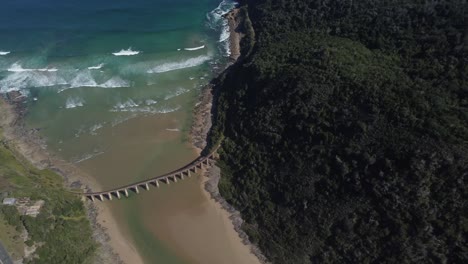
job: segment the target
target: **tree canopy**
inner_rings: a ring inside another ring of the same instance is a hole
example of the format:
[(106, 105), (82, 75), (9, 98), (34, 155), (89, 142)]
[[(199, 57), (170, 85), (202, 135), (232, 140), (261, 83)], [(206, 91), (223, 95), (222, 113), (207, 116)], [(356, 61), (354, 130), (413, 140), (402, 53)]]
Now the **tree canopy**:
[(467, 233), (468, 229), (468, 66), (468, 5), (466, 1), (303, 0), (246, 0), (242, 3), (255, 33), (255, 39), (243, 40), (244, 57), (219, 78), (216, 115), (212, 135), (215, 139), (222, 136), (222, 176), (220, 187), (222, 195), (239, 210), (246, 221), (243, 229), (273, 263), (468, 263)]

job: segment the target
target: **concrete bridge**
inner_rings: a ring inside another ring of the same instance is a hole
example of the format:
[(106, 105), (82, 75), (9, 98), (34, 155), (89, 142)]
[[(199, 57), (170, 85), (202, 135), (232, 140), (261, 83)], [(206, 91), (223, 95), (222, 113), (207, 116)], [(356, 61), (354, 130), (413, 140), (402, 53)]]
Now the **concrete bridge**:
[(200, 157), (195, 160), (187, 165), (174, 171), (149, 179), (123, 186), (110, 190), (100, 192), (96, 192), (82, 193), (81, 194), (91, 201), (100, 200), (98, 201), (111, 200), (114, 198), (120, 199), (123, 196), (128, 197), (130, 192), (139, 193), (141, 189), (145, 190), (149, 190), (151, 185), (155, 187), (159, 187), (161, 183), (169, 184), (172, 182), (177, 182), (178, 180), (182, 180), (186, 177), (191, 177), (191, 172), (196, 173), (197, 169), (201, 169), (206, 168), (213, 165), (215, 161), (215, 151), (207, 156)]

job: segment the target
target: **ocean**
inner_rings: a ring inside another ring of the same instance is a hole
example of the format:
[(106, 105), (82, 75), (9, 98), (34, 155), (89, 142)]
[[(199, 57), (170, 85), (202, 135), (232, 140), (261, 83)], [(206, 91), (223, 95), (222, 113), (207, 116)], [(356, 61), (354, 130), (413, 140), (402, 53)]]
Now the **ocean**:
[[(91, 176), (105, 189), (147, 178), (175, 169), (195, 158), (196, 153), (187, 141), (191, 118), (201, 88), (207, 84), (216, 70), (223, 67), (229, 61), (228, 26), (222, 16), (236, 5), (232, 0), (201, 0), (197, 1), (179, 0), (79, 0), (2, 0), (0, 11), (0, 93), (16, 91), (23, 97), (25, 106), (28, 110), (25, 119), (27, 127), (36, 129), (44, 139), (48, 150), (65, 160), (74, 164)], [(225, 238), (226, 224), (202, 192), (200, 177), (189, 181), (131, 198), (125, 201), (111, 201), (109, 206), (120, 227), (147, 263), (243, 263), (232, 243)], [(227, 255), (232, 262), (224, 262)]]
[(192, 1), (182, 0), (138, 0), (134, 1), (114, 0), (92, 1), (19, 0), (3, 2), (0, 11), (0, 77), (0, 92), (19, 91), (28, 98), (29, 113), (27, 119), (31, 126), (40, 128), (49, 140), (48, 144), (68, 159), (78, 158), (87, 155), (90, 149), (83, 149), (81, 154), (68, 148), (75, 147), (73, 143), (81, 134), (96, 134), (98, 129), (114, 125), (139, 115), (163, 114), (175, 111), (182, 111), (188, 106), (176, 99), (179, 95), (199, 90), (211, 77), (212, 68), (222, 64), (228, 52), (226, 22), (219, 16), (233, 7), (233, 2), (213, 0)]

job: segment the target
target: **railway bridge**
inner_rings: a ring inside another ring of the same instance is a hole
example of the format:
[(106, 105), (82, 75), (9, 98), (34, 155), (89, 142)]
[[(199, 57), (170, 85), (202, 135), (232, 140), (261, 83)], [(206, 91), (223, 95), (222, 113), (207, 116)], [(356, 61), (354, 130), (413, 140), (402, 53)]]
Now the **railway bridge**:
[(145, 180), (134, 183), (109, 190), (105, 191), (97, 192), (80, 193), (88, 199), (92, 201), (100, 200), (99, 201), (111, 200), (114, 198), (120, 199), (122, 197), (128, 197), (130, 192), (139, 193), (140, 189), (145, 190), (149, 190), (150, 186), (159, 187), (160, 183), (169, 184), (172, 182), (177, 182), (178, 180), (182, 180), (186, 177), (190, 177), (192, 173), (196, 173), (198, 169), (202, 169), (205, 167), (207, 168), (213, 165), (215, 161), (215, 156), (216, 150), (210, 154), (200, 157), (188, 164), (174, 171)]

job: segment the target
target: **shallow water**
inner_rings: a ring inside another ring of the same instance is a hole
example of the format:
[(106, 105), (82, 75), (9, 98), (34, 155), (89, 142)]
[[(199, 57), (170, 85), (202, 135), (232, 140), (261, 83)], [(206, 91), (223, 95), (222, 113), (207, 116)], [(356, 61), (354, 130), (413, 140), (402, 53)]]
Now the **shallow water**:
[[(214, 0), (189, 1), (185, 0), (105, 0), (99, 1), (17, 0), (3, 3), (0, 12), (0, 92), (19, 91), (25, 97), (29, 111), (26, 117), (27, 125), (39, 129), (50, 150), (67, 160), (76, 164), (95, 178), (104, 189), (126, 184), (176, 169), (197, 157), (187, 140), (192, 111), (201, 88), (212, 76), (212, 68), (227, 62), (225, 21), (221, 18), (222, 13), (233, 7), (233, 2)], [(135, 245), (147, 263), (255, 263), (247, 249), (241, 245), (229, 222), (201, 188), (202, 179), (198, 176), (123, 200), (108, 202), (121, 229)]]

